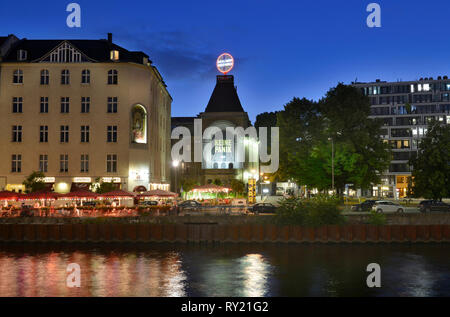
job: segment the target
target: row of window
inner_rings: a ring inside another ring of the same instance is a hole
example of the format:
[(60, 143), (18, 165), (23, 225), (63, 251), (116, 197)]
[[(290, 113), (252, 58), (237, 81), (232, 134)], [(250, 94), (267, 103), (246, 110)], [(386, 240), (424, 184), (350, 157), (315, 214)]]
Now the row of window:
[[(108, 71), (107, 76), (107, 85), (118, 85), (118, 71), (114, 69)], [(23, 70), (19, 69), (13, 70), (13, 83), (18, 84), (23, 84), (24, 78)], [(45, 69), (40, 71), (40, 85), (49, 85), (50, 77), (50, 71)], [(81, 84), (91, 84), (91, 74), (89, 69), (85, 69), (81, 71)], [(63, 69), (61, 72), (61, 77), (60, 77), (62, 85), (69, 85), (71, 80), (70, 79), (70, 71), (67, 69)]]
[[(23, 139), (23, 127), (20, 125), (13, 125), (12, 128), (12, 142), (20, 143)], [(107, 135), (106, 139), (108, 143), (117, 143), (117, 138), (118, 130), (117, 126), (107, 126)], [(81, 136), (80, 137), (80, 142), (85, 143), (90, 143), (90, 127), (87, 125), (82, 125), (80, 129)], [(49, 138), (49, 131), (48, 126), (44, 125), (39, 127), (39, 142), (43, 143), (47, 143)], [(69, 125), (60, 125), (60, 143), (69, 143)]]
[(450, 83), (416, 83), (414, 84), (404, 85), (382, 86), (370, 86), (361, 88), (362, 93), (367, 96), (368, 95), (382, 95), (386, 94), (409, 93), (421, 92), (436, 91), (450, 91)]
[(371, 107), (370, 112), (371, 115), (399, 115), (416, 114), (439, 113), (450, 113), (450, 104), (441, 104), (439, 105), (411, 105), (407, 106), (407, 105), (403, 106)]
[[(23, 113), (23, 97), (12, 97), (12, 113)], [(107, 113), (117, 113), (118, 105), (118, 97), (107, 97)], [(70, 97), (60, 97), (60, 113), (70, 113)], [(91, 97), (81, 97), (81, 113), (90, 113)], [(40, 113), (49, 113), (49, 97), (40, 97)]]
[[(107, 154), (106, 161), (106, 173), (117, 173), (117, 154)], [(22, 173), (22, 154), (13, 154), (11, 162), (11, 172), (16, 173)], [(59, 158), (59, 170), (61, 173), (65, 173), (69, 171), (69, 154), (61, 154)], [(48, 172), (48, 154), (40, 154), (39, 157), (39, 172)], [(80, 162), (80, 172), (83, 173), (89, 172), (89, 154), (82, 154)]]

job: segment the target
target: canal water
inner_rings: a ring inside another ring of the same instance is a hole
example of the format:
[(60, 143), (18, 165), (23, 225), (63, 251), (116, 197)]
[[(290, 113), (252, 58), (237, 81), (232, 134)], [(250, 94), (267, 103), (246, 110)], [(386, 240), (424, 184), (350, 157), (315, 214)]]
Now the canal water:
[[(333, 245), (235, 244), (212, 245), (134, 244), (114, 245), (104, 244), (94, 245), (0, 244), (0, 296), (227, 296), (450, 296), (450, 244), (367, 244), (362, 245), (339, 244)], [(366, 284), (368, 263), (378, 263), (381, 267), (381, 288), (368, 288)], [(81, 269), (81, 288), (69, 288), (66, 284), (68, 263), (78, 263)]]

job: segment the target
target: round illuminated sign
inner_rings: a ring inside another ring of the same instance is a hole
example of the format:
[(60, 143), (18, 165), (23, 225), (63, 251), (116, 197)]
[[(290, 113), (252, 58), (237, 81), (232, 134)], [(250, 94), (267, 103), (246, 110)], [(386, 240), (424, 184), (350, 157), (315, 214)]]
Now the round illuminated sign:
[(234, 64), (234, 58), (228, 53), (222, 53), (217, 59), (216, 64), (217, 68), (221, 73), (226, 74), (233, 68)]

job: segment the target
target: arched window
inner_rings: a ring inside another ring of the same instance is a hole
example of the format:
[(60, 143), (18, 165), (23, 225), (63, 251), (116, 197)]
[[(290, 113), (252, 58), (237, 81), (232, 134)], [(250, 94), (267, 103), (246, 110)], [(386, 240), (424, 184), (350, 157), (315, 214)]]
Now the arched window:
[(108, 85), (117, 85), (118, 83), (118, 71), (114, 69), (108, 71)]
[(147, 112), (144, 106), (138, 104), (133, 107), (131, 113), (131, 138), (133, 143), (147, 144)]
[(214, 163), (213, 166), (214, 169), (218, 169), (218, 163)]
[(45, 69), (43, 70), (41, 70), (40, 75), (40, 84), (43, 85), (48, 85), (49, 83), (49, 71)]
[(81, 79), (81, 83), (84, 84), (90, 84), (90, 70), (86, 69), (84, 69), (83, 71), (82, 69)]
[(18, 69), (13, 72), (13, 83), (23, 83), (23, 71), (20, 69)]

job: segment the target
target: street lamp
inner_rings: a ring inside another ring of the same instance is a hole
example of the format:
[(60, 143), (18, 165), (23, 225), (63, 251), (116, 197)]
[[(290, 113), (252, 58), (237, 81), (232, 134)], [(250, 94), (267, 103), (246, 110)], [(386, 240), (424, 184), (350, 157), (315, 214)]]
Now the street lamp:
[(331, 153), (332, 151), (332, 190), (334, 194), (334, 141), (332, 137), (329, 137), (328, 140), (331, 141), (332, 148)]
[[(328, 140), (331, 141), (332, 149), (332, 189), (334, 195), (334, 187), (335, 189), (334, 182), (334, 141), (333, 137), (329, 137)], [(341, 132), (339, 132), (335, 133), (339, 136), (341, 135)]]
[(178, 160), (174, 160), (172, 163), (173, 168), (174, 166), (175, 176), (175, 190), (176, 194), (178, 192), (177, 175), (177, 169), (179, 165), (180, 162)]

